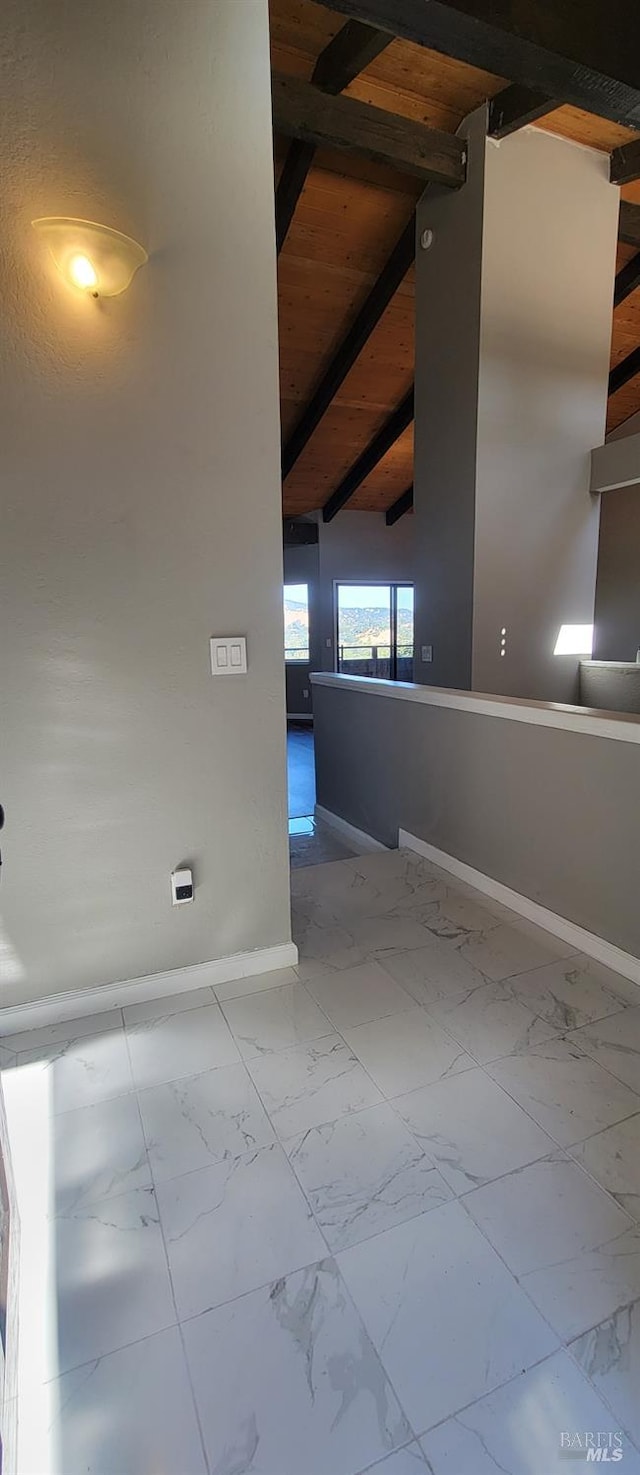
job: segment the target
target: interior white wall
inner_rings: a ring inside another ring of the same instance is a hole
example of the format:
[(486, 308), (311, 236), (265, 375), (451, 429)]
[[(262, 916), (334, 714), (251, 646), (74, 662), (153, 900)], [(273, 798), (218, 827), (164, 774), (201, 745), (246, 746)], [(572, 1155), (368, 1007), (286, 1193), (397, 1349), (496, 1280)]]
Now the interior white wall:
[[(560, 625), (593, 621), (600, 499), (589, 496), (590, 450), (604, 438), (618, 215), (618, 191), (609, 185), (607, 157), (534, 129), (525, 129), (499, 143), (486, 142), (476, 486), (473, 657), (474, 689), (571, 702), (576, 696), (578, 657), (555, 657), (553, 651)], [(507, 656), (500, 657), (501, 628), (507, 627)]]
[[(111, 0), (108, 5), (7, 0), (3, 13), (3, 230), (1, 371), (3, 483), (2, 584), (2, 799), (7, 815), (2, 847), (2, 1005), (282, 943), (290, 937), (286, 827), (277, 335), (267, 3), (230, 0)], [(35, 217), (55, 213), (88, 217), (126, 230), (147, 245), (151, 259), (122, 298), (94, 302), (66, 287), (29, 223)], [(209, 636), (239, 632), (248, 638), (249, 673), (243, 678), (213, 681), (209, 672)], [(196, 902), (172, 910), (168, 874), (182, 861), (195, 867)]]

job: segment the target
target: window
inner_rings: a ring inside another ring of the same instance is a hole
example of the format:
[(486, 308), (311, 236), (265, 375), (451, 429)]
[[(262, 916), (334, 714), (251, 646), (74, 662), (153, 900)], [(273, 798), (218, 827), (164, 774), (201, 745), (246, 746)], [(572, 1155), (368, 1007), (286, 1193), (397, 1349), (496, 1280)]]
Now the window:
[(337, 644), (336, 659), (337, 670), (343, 673), (378, 677), (386, 679), (411, 681), (413, 677), (414, 586), (393, 583), (377, 584), (337, 583), (336, 589)]
[(309, 662), (309, 629), (308, 584), (284, 585), (284, 640), (286, 661), (294, 661)]

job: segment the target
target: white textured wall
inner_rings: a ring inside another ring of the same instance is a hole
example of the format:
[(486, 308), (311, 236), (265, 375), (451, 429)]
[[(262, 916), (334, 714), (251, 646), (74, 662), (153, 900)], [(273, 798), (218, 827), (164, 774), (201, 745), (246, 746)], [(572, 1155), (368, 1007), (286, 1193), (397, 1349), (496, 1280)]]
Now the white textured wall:
[[(267, 0), (110, 0), (109, 4), (7, 0), (3, 10), (2, 234), (0, 375), (3, 522), (1, 545), (2, 712), (1, 799), (7, 809), (1, 890), (3, 1004), (280, 943), (289, 936), (285, 806), (277, 348)], [(29, 224), (33, 217), (51, 213), (86, 216), (129, 231), (147, 246), (152, 258), (123, 297), (96, 303), (68, 290)], [(249, 677), (214, 683), (209, 674), (209, 635), (238, 632), (248, 635)], [(169, 872), (182, 861), (192, 861), (198, 882), (195, 904), (174, 910), (169, 904)]]
[[(554, 657), (555, 640), (562, 623), (590, 623), (593, 619), (600, 500), (589, 495), (590, 451), (604, 437), (619, 194), (608, 182), (608, 158), (531, 128), (486, 147), (476, 485), (473, 659), (474, 689), (571, 702), (577, 694), (578, 657)], [(500, 630), (507, 628), (507, 655), (500, 658)]]

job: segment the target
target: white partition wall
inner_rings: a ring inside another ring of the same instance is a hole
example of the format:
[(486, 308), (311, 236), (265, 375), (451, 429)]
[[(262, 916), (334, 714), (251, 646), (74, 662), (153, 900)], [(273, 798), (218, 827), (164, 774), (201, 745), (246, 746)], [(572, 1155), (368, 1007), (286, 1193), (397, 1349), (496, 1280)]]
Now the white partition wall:
[[(3, 185), (2, 368), (1, 800), (6, 810), (0, 902), (0, 1006), (12, 1004), (287, 944), (290, 938), (285, 788), (281, 514), (274, 211), (267, 0), (109, 0), (108, 4), (6, 0), (2, 21), (5, 68), (1, 157)], [(149, 261), (122, 296), (96, 302), (66, 285), (30, 224), (34, 217), (58, 214), (90, 218), (130, 233), (149, 249)], [(248, 673), (212, 681), (208, 638), (232, 634), (247, 637)], [(195, 901), (172, 908), (169, 873), (182, 864), (194, 868)]]

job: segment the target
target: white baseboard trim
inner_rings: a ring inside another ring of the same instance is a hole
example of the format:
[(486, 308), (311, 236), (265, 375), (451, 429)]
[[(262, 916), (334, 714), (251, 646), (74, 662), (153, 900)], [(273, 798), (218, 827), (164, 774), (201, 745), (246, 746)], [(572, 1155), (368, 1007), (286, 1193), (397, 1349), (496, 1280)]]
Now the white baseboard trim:
[(343, 838), (350, 843), (359, 848), (361, 853), (368, 853), (376, 851), (385, 851), (389, 848), (365, 832), (352, 825), (341, 817), (320, 805), (316, 804), (314, 812), (317, 818), (332, 828)]
[(399, 846), (408, 848), (480, 891), (508, 907), (565, 942), (640, 986), (640, 959), (623, 950), (614, 944), (570, 921), (420, 838), (400, 828), (398, 839)]
[(0, 1036), (46, 1026), (128, 1005), (228, 982), (234, 980), (294, 966), (298, 961), (298, 950), (294, 943), (290, 942), (241, 953), (135, 979), (66, 992), (35, 1001), (0, 1009)]

